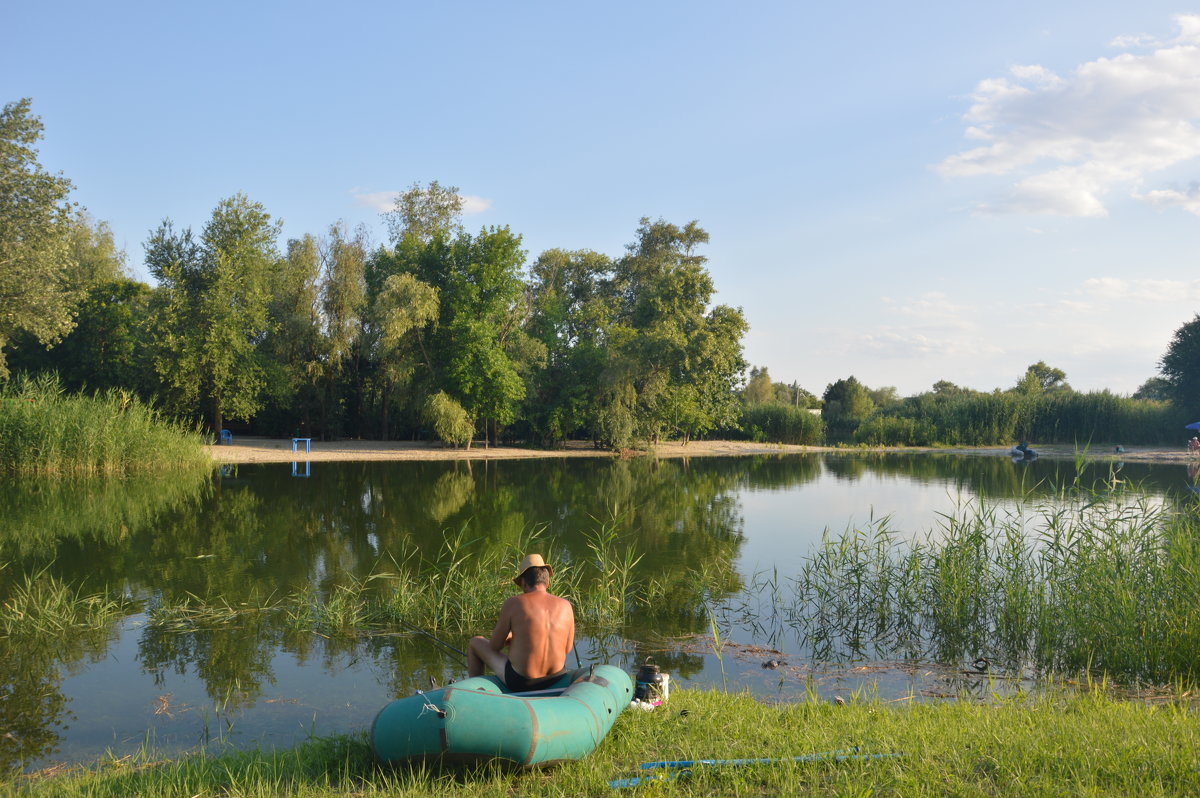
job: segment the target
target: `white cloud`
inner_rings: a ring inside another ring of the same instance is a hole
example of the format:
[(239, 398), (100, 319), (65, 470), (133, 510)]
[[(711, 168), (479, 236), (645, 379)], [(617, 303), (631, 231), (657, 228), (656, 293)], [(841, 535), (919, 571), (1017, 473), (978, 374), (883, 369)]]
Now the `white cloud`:
[(947, 331), (931, 332), (904, 328), (882, 327), (874, 331), (859, 336), (856, 343), (858, 349), (865, 351), (876, 357), (922, 359), (934, 357), (974, 357), (994, 354), (1001, 351), (997, 346), (990, 345), (974, 336), (947, 333)]
[[(1176, 39), (1145, 54), (1126, 53), (1081, 64), (1065, 77), (1038, 65), (1014, 66), (1008, 76), (980, 81), (973, 95), (973, 104), (965, 115), (967, 138), (985, 143), (946, 158), (935, 168), (945, 176), (1005, 175), (1018, 178), (1007, 195), (979, 206), (985, 213), (1028, 213), (1094, 217), (1106, 215), (1105, 196), (1120, 186), (1137, 186), (1149, 173), (1200, 157), (1200, 42), (1200, 15), (1180, 15), (1174, 19), (1180, 33)], [(1180, 204), (1153, 191), (1141, 197), (1161, 205)], [(1141, 36), (1117, 39), (1122, 45), (1145, 44), (1148, 40)]]
[(463, 206), (462, 210), (465, 215), (469, 215), (481, 213), (491, 208), (492, 204), (492, 200), (472, 195), (462, 195)]
[(1192, 182), (1185, 188), (1175, 186), (1165, 189), (1154, 190), (1141, 194), (1135, 194), (1136, 197), (1157, 208), (1165, 208), (1178, 207), (1200, 216), (1200, 183)]
[(1160, 45), (1159, 41), (1154, 37), (1148, 34), (1142, 33), (1136, 34), (1119, 35), (1109, 42), (1109, 46), (1119, 49), (1131, 49), (1149, 47), (1155, 47)]
[(1135, 279), (1131, 280), (1122, 278), (1103, 277), (1087, 279), (1082, 285), (1082, 293), (1099, 299), (1143, 302), (1148, 303), (1190, 303), (1200, 300), (1200, 280), (1187, 281), (1175, 280)]
[(394, 206), (395, 200), (399, 193), (395, 191), (384, 191), (380, 192), (353, 193), (357, 205), (370, 208), (382, 213), (391, 211)]
[(952, 304), (943, 292), (928, 292), (918, 297), (896, 307), (897, 312), (904, 316), (919, 318), (927, 322), (937, 322), (961, 328), (965, 328), (968, 324), (963, 318), (974, 311), (970, 307)]
[[(361, 192), (356, 190), (352, 192), (357, 205), (370, 208), (382, 213), (389, 212), (394, 209), (396, 199), (402, 192), (395, 191)], [(463, 215), (471, 215), (481, 213), (492, 207), (492, 200), (474, 195), (460, 195), (463, 203), (462, 210)]]

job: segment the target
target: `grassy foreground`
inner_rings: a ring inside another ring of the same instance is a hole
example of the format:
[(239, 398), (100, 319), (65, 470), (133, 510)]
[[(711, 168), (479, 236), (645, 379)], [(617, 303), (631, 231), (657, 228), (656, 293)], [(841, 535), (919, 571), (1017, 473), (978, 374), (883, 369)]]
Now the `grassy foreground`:
[[(544, 770), (510, 773), (493, 766), (445, 771), (431, 765), (383, 769), (374, 764), (367, 741), (361, 736), (314, 739), (290, 751), (236, 753), (163, 762), (127, 758), (63, 773), (22, 777), (8, 788), (40, 795), (97, 796), (595, 796), (631, 793), (662, 795), (795, 795), (807, 793), (850, 796), (1139, 795), (1200, 795), (1200, 717), (1180, 701), (1151, 703), (1118, 700), (1099, 692), (1008, 700), (992, 704), (852, 701), (844, 707), (813, 701), (770, 707), (748, 696), (683, 690), (673, 693), (669, 704), (653, 712), (626, 711), (597, 751), (587, 759)], [(689, 777), (617, 790), (608, 781), (653, 773), (639, 769), (639, 763), (657, 760), (791, 757), (854, 746), (864, 753), (901, 753), (900, 757), (862, 761), (755, 764), (750, 766), (697, 768)]]

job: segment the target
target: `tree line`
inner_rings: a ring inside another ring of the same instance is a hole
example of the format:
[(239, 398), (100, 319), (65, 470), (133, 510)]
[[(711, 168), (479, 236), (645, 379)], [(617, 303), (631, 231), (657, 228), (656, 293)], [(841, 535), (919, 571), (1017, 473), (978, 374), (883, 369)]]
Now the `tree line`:
[(413, 185), (387, 215), (389, 242), (373, 247), (365, 230), (336, 222), (320, 235), (302, 235), (279, 250), (280, 223), (260, 204), (241, 194), (220, 200), (199, 232), (166, 219), (144, 242), (145, 263), (158, 284), (152, 287), (129, 278), (110, 229), (68, 202), (69, 180), (45, 172), (35, 160), (41, 125), (24, 100), (5, 106), (1, 117), (6, 207), (0, 208), (0, 236), (5, 251), (0, 306), (0, 374), (54, 370), (70, 390), (124, 386), (216, 431), (238, 421), (259, 433), (382, 438), (434, 437), (465, 447), (478, 437), (551, 443), (577, 437), (615, 448), (671, 436), (686, 439), (735, 423), (747, 325), (740, 309), (712, 303), (715, 288), (700, 251), (709, 236), (695, 221), (680, 225), (643, 218), (625, 254), (615, 258), (593, 251), (548, 250), (527, 267), (521, 237), (504, 225), (469, 231), (461, 224), (462, 200), (454, 187)]
[(1200, 316), (1179, 329), (1161, 363), (1161, 376), (1150, 379), (1133, 397), (1072, 391), (1062, 370), (1037, 362), (1009, 390), (973, 391), (942, 380), (925, 393), (901, 398), (894, 387), (868, 388), (853, 377), (836, 380), (819, 397), (795, 383), (774, 382), (765, 367), (747, 369), (741, 341), (749, 326), (740, 309), (712, 303), (715, 288), (700, 251), (709, 236), (695, 221), (682, 225), (643, 218), (623, 255), (550, 249), (528, 264), (520, 235), (501, 225), (470, 232), (462, 225), (462, 200), (454, 186), (413, 185), (386, 215), (388, 242), (374, 246), (364, 228), (338, 223), (279, 245), (281, 224), (260, 204), (241, 194), (220, 200), (198, 232), (165, 219), (142, 244), (154, 287), (131, 278), (109, 227), (69, 201), (70, 180), (44, 171), (36, 157), (42, 126), (25, 98), (0, 110), (0, 380), (11, 372), (56, 372), (67, 391), (125, 388), (215, 432), (226, 427), (268, 435), (438, 439), (465, 447), (479, 438), (549, 444), (576, 438), (613, 448), (707, 435), (800, 444), (992, 445), (1013, 440), (1171, 442), (1200, 392)]
[[(752, 369), (743, 397), (745, 403), (739, 428), (726, 431), (729, 436), (810, 445), (823, 443), (876, 446), (984, 446), (1029, 441), (1070, 444), (1086, 447), (1096, 444), (1182, 444), (1185, 423), (1190, 422), (1186, 392), (1174, 395), (1163, 386), (1172, 384), (1164, 377), (1151, 378), (1131, 398), (1104, 391), (1079, 392), (1071, 389), (1064, 371), (1040, 361), (1030, 366), (1011, 388), (980, 392), (941, 379), (928, 391), (902, 398), (894, 387), (870, 388), (852, 376), (829, 383), (820, 399), (795, 385), (771, 381), (767, 369)], [(1162, 363), (1174, 363), (1174, 344)], [(1194, 368), (1200, 370), (1200, 357), (1194, 358)], [(1190, 324), (1200, 331), (1200, 319)]]

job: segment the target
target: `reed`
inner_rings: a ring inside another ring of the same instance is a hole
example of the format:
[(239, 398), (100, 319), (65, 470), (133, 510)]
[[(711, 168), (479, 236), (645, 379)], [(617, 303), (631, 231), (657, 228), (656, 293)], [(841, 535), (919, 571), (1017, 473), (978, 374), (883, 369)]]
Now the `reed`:
[[(128, 602), (105, 594), (87, 594), (73, 588), (43, 569), (37, 572), (26, 574), (12, 585), (0, 606), (0, 637), (10, 638), (22, 645), (29, 645), (32, 638), (61, 638), (98, 631), (106, 636), (111, 625), (121, 619), (128, 610)], [(5, 572), (10, 566), (0, 565), (0, 577), (6, 576)]]
[(616, 521), (602, 524), (588, 535), (589, 557), (571, 560), (557, 555), (552, 541), (542, 538), (540, 528), (529, 529), (510, 541), (495, 543), (472, 537), (469, 524), (447, 534), (441, 548), (430, 557), (415, 547), (401, 549), (376, 563), (372, 572), (364, 576), (345, 575), (333, 584), (315, 586), (284, 596), (271, 596), (232, 606), (222, 598), (188, 595), (177, 601), (162, 601), (148, 611), (150, 628), (159, 633), (181, 633), (270, 621), (291, 633), (315, 632), (328, 637), (351, 637), (403, 633), (414, 627), (450, 637), (490, 632), (503, 601), (517, 591), (511, 580), (517, 562), (528, 551), (539, 551), (556, 566), (551, 589), (574, 603), (580, 635), (608, 634), (628, 623), (631, 617), (663, 594), (662, 583), (635, 575), (641, 557), (631, 544), (623, 541)]
[(0, 387), (0, 471), (20, 474), (73, 475), (149, 473), (166, 469), (195, 472), (212, 470), (212, 462), (203, 449), (204, 438), (196, 431), (169, 419), (125, 390), (110, 390), (91, 396), (66, 393), (54, 374), (31, 377), (18, 376)]
[(1088, 441), (1131, 444), (1182, 444), (1179, 433), (1187, 419), (1170, 403), (1123, 397), (1104, 391), (1086, 393), (1063, 391), (1031, 396), (1013, 393), (970, 394), (947, 396), (930, 393), (910, 397), (871, 416), (854, 431), (852, 442), (871, 445), (964, 446), (998, 445), (1027, 439), (1044, 443), (1074, 444)]
[(1066, 503), (1038, 507), (1020, 503), (1006, 511), (973, 502), (944, 517), (937, 528), (915, 539), (901, 537), (882, 519), (823, 540), (792, 579), (793, 601), (776, 610), (816, 657), (826, 659), (913, 656), (951, 663), (982, 657), (1018, 670), (1106, 674), (1125, 682), (1196, 682), (1200, 673), (1200, 551), (1200, 514), (1192, 505), (1179, 509), (1136, 492), (1117, 491), (1104, 495), (1085, 493), (1066, 497)]
[(722, 437), (798, 445), (821, 445), (825, 436), (825, 425), (821, 416), (790, 405), (768, 403), (742, 407), (737, 429), (721, 430), (718, 434)]

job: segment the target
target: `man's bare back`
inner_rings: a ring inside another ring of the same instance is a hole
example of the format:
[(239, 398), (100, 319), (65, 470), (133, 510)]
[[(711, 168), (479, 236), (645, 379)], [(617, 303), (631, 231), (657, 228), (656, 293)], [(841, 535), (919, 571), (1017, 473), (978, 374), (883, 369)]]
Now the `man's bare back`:
[(500, 650), (507, 643), (509, 647), (508, 658), (517, 672), (530, 679), (537, 679), (564, 670), (568, 653), (573, 645), (574, 627), (573, 608), (569, 602), (542, 589), (510, 597), (503, 606), (496, 626), (489, 641), (493, 649)]
[(507, 599), (501, 609), (497, 623), (490, 637), (477, 636), (470, 641), (468, 660), (468, 675), (479, 676), (487, 666), (504, 679), (511, 689), (526, 689), (528, 682), (559, 674), (565, 670), (567, 656), (574, 644), (574, 610), (568, 601), (548, 592), (548, 582), (552, 569), (541, 565), (541, 557), (532, 554), (542, 571), (528, 569), (528, 573), (542, 576), (539, 582), (524, 583), (524, 570), (514, 581), (522, 587), (523, 593)]

